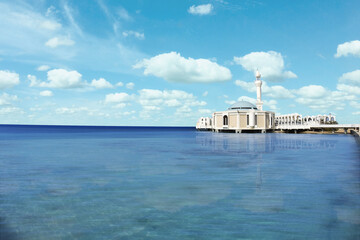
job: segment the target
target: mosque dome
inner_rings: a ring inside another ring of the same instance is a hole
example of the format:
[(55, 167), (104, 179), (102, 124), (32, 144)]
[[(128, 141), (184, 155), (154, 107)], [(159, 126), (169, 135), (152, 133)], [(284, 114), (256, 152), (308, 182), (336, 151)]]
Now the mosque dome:
[(248, 110), (253, 109), (257, 110), (257, 107), (253, 104), (249, 102), (245, 101), (239, 101), (235, 103), (228, 108), (228, 110)]
[(261, 75), (259, 71), (257, 69), (256, 74), (256, 78), (259, 79), (261, 78)]

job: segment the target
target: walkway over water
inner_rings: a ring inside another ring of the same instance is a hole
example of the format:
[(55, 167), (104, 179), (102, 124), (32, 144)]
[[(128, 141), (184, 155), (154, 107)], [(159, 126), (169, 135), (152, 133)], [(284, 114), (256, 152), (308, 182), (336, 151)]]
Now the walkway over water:
[(348, 130), (354, 130), (358, 132), (359, 132), (360, 128), (360, 124), (282, 124), (277, 126), (276, 125), (276, 130), (284, 130), (284, 131), (288, 130), (292, 130), (296, 131), (299, 130), (320, 130), (324, 131), (326, 129), (333, 129), (334, 131), (337, 129), (344, 129), (345, 134), (347, 131)]

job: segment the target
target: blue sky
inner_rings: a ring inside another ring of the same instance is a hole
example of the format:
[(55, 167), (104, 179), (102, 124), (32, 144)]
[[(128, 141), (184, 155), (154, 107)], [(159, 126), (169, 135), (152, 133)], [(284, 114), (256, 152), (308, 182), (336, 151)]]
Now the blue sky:
[(299, 113), (304, 115), (335, 114), (339, 123), (360, 123), (360, 1), (238, 1), (220, 0), (198, 1), (144, 1), (108, 1), (104, 0), (84, 1), (12, 1), (0, 1), (0, 124), (52, 124), (194, 126), (200, 116), (210, 116), (213, 111), (223, 110), (239, 99), (253, 101), (256, 97), (254, 86), (254, 72), (258, 69), (262, 73), (264, 109), (274, 111), (278, 114)]

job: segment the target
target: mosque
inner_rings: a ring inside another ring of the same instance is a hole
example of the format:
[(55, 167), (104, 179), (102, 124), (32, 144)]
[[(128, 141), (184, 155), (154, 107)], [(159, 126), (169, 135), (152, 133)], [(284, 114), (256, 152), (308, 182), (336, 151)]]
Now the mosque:
[(232, 105), (227, 110), (214, 112), (211, 117), (202, 117), (197, 121), (196, 128), (198, 130), (205, 130), (217, 132), (254, 133), (262, 133), (271, 132), (277, 129), (309, 129), (315, 126), (320, 126), (324, 124), (337, 124), (336, 120), (336, 116), (330, 114), (328, 115), (307, 116), (303, 117), (298, 113), (275, 116), (275, 113), (271, 111), (267, 111), (263, 110), (262, 93), (261, 88), (262, 84), (261, 75), (257, 70), (255, 83), (257, 96), (256, 105), (246, 101), (239, 101)]

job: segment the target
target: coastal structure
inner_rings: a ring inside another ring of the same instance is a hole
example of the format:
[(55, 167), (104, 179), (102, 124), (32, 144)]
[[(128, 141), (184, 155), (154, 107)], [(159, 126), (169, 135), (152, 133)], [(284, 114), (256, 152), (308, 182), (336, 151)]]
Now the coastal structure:
[(336, 124), (336, 116), (332, 115), (331, 113), (328, 115), (305, 116), (304, 117), (301, 115), (297, 113), (293, 113), (293, 114), (280, 115), (275, 117), (276, 126), (291, 125), (309, 125), (330, 124)]
[(327, 115), (303, 116), (297, 113), (275, 116), (274, 112), (263, 110), (262, 94), (261, 87), (262, 87), (261, 74), (257, 70), (255, 82), (257, 96), (256, 105), (246, 101), (239, 101), (230, 106), (227, 110), (214, 112), (211, 117), (201, 117), (196, 124), (196, 130), (202, 130), (218, 132), (230, 132), (241, 133), (252, 132), (254, 133), (259, 132), (263, 133), (277, 131), (293, 132), (295, 133), (308, 130), (315, 131), (330, 131), (334, 132), (339, 129), (343, 129), (345, 134), (350, 130), (353, 130), (359, 132), (360, 124), (338, 124), (336, 120), (336, 116), (331, 114)]
[(199, 130), (211, 130), (215, 132), (234, 132), (238, 133), (247, 132), (260, 132), (264, 133), (270, 131), (272, 131), (275, 127), (275, 113), (270, 111), (263, 111), (263, 103), (261, 97), (261, 89), (262, 83), (261, 79), (261, 75), (257, 70), (255, 83), (257, 90), (257, 100), (256, 105), (246, 101), (239, 101), (230, 106), (227, 110), (215, 112), (213, 113), (211, 118), (205, 118), (203, 117), (198, 120), (196, 127)]

